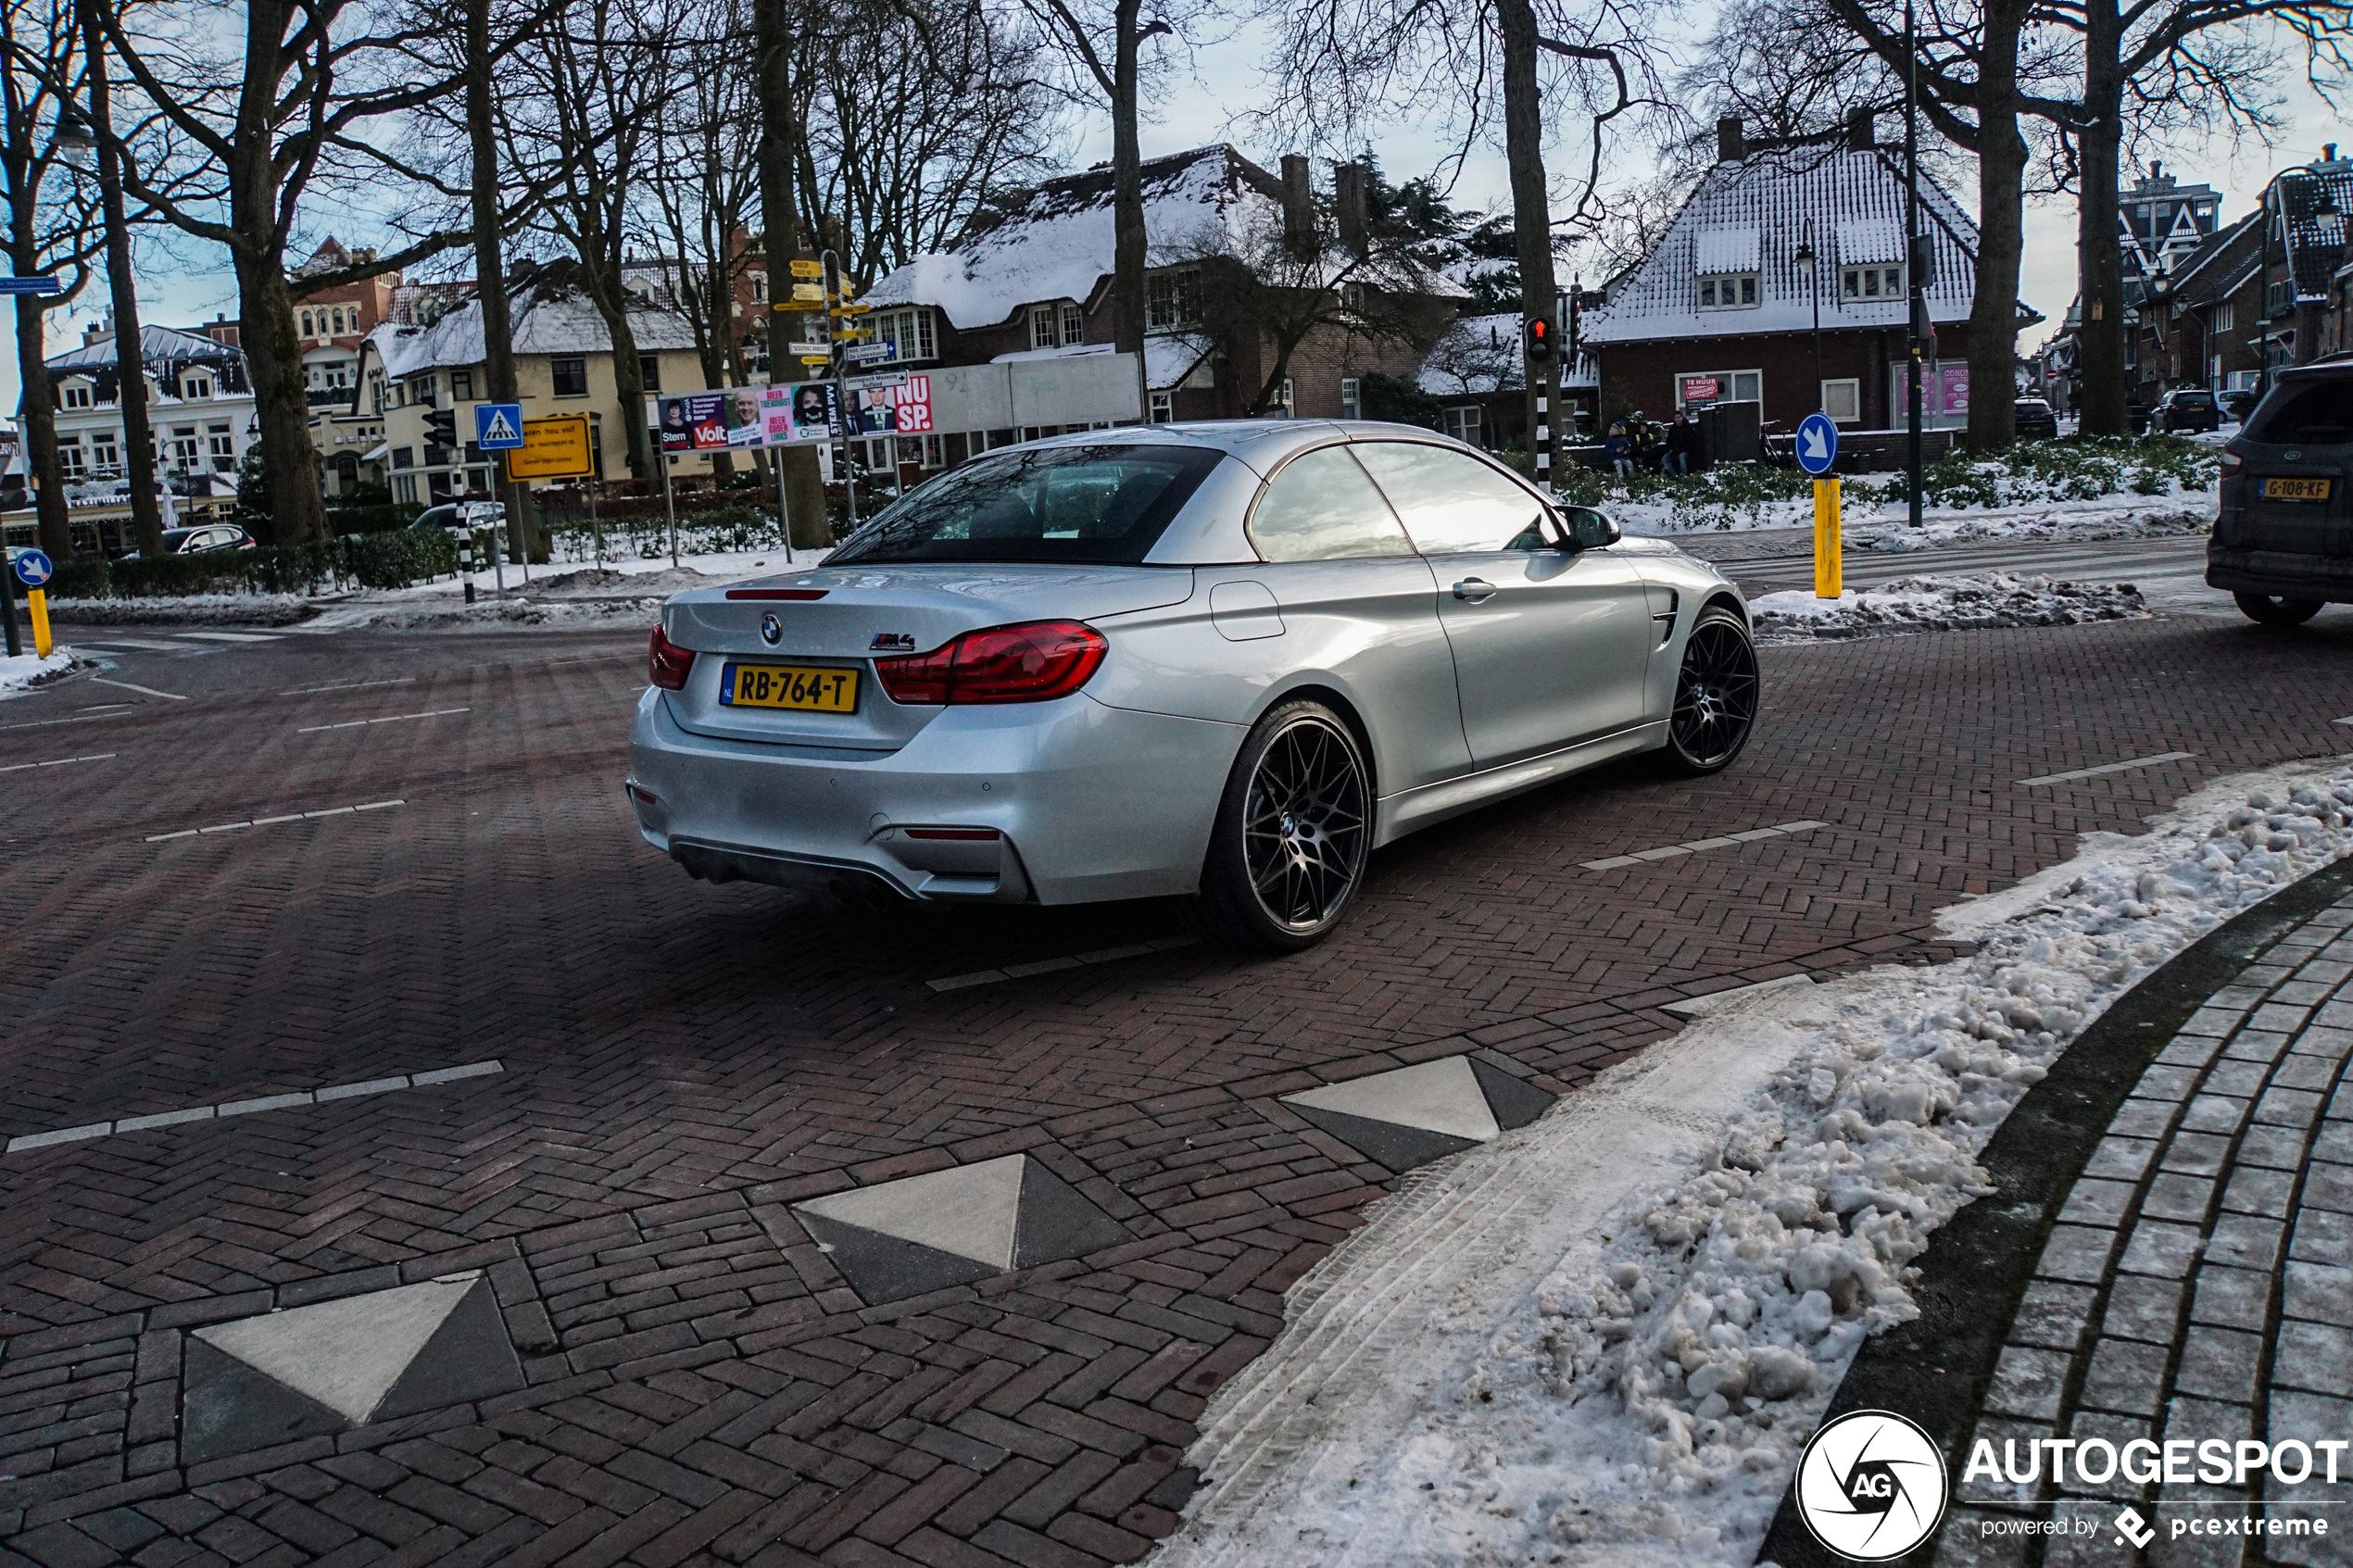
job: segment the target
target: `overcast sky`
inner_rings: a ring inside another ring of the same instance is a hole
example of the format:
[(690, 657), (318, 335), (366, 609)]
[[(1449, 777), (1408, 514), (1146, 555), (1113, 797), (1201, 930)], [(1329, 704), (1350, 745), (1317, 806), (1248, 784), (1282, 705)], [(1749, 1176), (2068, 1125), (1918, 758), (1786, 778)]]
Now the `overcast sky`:
[[(1142, 136), (1147, 157), (1234, 136), (1250, 155), (1271, 166), (1287, 148), (1257, 144), (1235, 130), (1236, 118), (1261, 100), (1259, 36), (1248, 28), (1200, 53), (1192, 78), (1173, 83)], [(2222, 191), (2224, 221), (2245, 215), (2274, 169), (2315, 157), (2322, 142), (2353, 142), (2332, 110), (2297, 77), (2286, 83), (2290, 124), (2275, 152), (2250, 142), (2234, 149), (2226, 139), (2179, 145), (2163, 154), (2167, 168), (2185, 183), (2208, 182)], [(225, 264), (208, 265), (205, 248), (185, 241), (172, 245), (173, 257), (154, 246), (141, 257), (140, 301), (145, 320), (181, 326), (238, 312), (233, 284)], [(2071, 202), (2050, 200), (2032, 205), (2028, 212), (2021, 294), (2046, 321), (2020, 337), (2021, 350), (2032, 349), (2055, 328), (2074, 294), (2074, 209)], [(1400, 123), (1375, 138), (1375, 150), (1393, 180), (1428, 171), (1445, 151), (1430, 128)], [(1464, 170), (1454, 189), (1456, 206), (1491, 209), (1505, 204), (1505, 179), (1500, 156), (1476, 157)], [(49, 354), (78, 342), (80, 327), (103, 311), (103, 281), (70, 309), (49, 313)], [(1073, 165), (1079, 168), (1109, 156), (1108, 124), (1080, 123), (1071, 146)], [(0, 311), (9, 341), (0, 361), (0, 408), (14, 412), (19, 399), (13, 311)], [(1629, 146), (1611, 150), (1620, 166), (1646, 167), (1652, 160), (1645, 149)], [(1974, 191), (1954, 192), (1965, 207), (1974, 207)]]

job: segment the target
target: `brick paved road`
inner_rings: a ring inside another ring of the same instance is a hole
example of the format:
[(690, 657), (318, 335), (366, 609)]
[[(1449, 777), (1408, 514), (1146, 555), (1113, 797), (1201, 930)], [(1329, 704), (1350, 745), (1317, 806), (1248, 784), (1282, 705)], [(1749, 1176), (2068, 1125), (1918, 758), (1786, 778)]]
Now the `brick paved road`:
[[(1997, 1449), (2057, 1436), (2127, 1441), (2342, 1439), (2353, 1427), (2353, 1091), (2344, 1081), (2353, 1056), (2353, 898), (2311, 918), (2211, 996), (2145, 1073), (2073, 1185), (2014, 1319), (1976, 1431)], [(2134, 1482), (2121, 1475), (2055, 1486), (2047, 1464), (2036, 1483), (1965, 1487), (1962, 1496), (2042, 1505), (2015, 1511), (2028, 1517), (2087, 1516), (2097, 1533), (2056, 1540), (2038, 1561), (2021, 1537), (1983, 1540), (1980, 1510), (1957, 1506), (1937, 1561), (1948, 1564), (2095, 1563), (2130, 1561), (2105, 1528), (2120, 1505), (2134, 1504), (2162, 1530), (2147, 1559), (2164, 1568), (2343, 1563), (2353, 1560), (2339, 1511), (2313, 1501), (2329, 1488), (2284, 1486), (2263, 1475), (2246, 1486)], [(2172, 1521), (2241, 1518), (2264, 1502), (2274, 1518), (2324, 1521), (2335, 1537), (2171, 1536)]]
[[(849, 918), (762, 888), (697, 885), (636, 842), (617, 784), (639, 654), (635, 635), (293, 637), (203, 655), (126, 654), (110, 676), (184, 701), (76, 683), (0, 707), (0, 764), (111, 753), (109, 759), (7, 774), (0, 1134), (23, 1134), (496, 1059), (502, 1075), (14, 1153), (0, 1171), (0, 1541), (44, 1563), (221, 1562), (1084, 1563), (1139, 1556), (1187, 1495), (1179, 1457), (1205, 1397), (1277, 1329), (1280, 1297), (1393, 1174), (1276, 1102), (1308, 1085), (1461, 1052), (1558, 1092), (1673, 1027), (1667, 1000), (1795, 971), (1941, 955), (1928, 912), (2064, 857), (2083, 830), (2124, 830), (2207, 775), (2340, 747), (2353, 615), (2332, 611), (2296, 638), (2210, 620), (1957, 634), (1768, 652), (1768, 724), (1738, 768), (1694, 785), (1620, 769), (1443, 826), (1384, 852), (1351, 927), (1316, 954), (1269, 962), (1189, 947), (941, 993), (925, 982), (1153, 939), (1176, 929), (1165, 908)], [(522, 1393), (184, 1467), (174, 1427), (186, 1335), (195, 1325), (475, 1267), (490, 1271), (530, 1385)], [(877, 1308), (861, 1300), (788, 1210), (794, 1200), (1022, 1150), (1128, 1228), (1130, 1244)], [(1593, 872), (1581, 862), (1805, 819), (1829, 828)], [(396, 798), (399, 807), (149, 843), (149, 835)], [(2178, 749), (2192, 759), (2033, 788), (2012, 781)]]

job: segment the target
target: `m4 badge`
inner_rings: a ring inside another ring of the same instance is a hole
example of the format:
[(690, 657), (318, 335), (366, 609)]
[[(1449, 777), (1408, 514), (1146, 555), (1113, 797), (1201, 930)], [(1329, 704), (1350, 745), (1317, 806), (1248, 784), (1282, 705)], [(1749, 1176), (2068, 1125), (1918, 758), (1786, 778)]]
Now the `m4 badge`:
[(870, 643), (870, 651), (914, 651), (916, 642), (911, 633), (889, 632), (877, 632), (873, 634)]

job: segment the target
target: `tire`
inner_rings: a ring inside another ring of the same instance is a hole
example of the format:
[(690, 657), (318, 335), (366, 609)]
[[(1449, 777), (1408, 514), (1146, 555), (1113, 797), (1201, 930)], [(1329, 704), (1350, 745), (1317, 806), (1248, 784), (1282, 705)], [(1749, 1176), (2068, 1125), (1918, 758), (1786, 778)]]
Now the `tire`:
[(2233, 596), (2240, 610), (2251, 620), (2264, 626), (2277, 628), (2292, 628), (2309, 621), (2322, 609), (2324, 601), (2271, 596), (2249, 592), (2237, 592)]
[(1227, 946), (1269, 952), (1296, 952), (1316, 945), (1340, 924), (1363, 882), (1372, 831), (1372, 786), (1362, 749), (1347, 723), (1321, 703), (1298, 700), (1279, 704), (1258, 721), (1246, 738), (1220, 800), (1192, 917), (1202, 935)]
[(1703, 611), (1687, 638), (1667, 724), (1668, 738), (1662, 763), (1669, 771), (1683, 776), (1702, 776), (1722, 771), (1739, 755), (1753, 732), (1760, 691), (1754, 645), (1744, 622), (1730, 610), (1718, 605)]

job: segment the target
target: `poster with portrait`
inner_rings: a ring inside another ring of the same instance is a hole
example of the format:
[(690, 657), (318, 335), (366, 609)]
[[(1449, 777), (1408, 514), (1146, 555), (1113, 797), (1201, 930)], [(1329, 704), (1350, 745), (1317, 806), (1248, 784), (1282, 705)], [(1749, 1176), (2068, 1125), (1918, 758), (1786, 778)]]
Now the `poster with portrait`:
[(717, 392), (699, 392), (658, 397), (658, 411), (661, 450), (666, 454), (723, 450), (729, 445), (727, 394)]
[(764, 388), (761, 393), (762, 435), (763, 445), (777, 445), (834, 440), (839, 433), (840, 415), (837, 390), (833, 383), (813, 382)]
[(725, 445), (731, 448), (764, 445), (764, 427), (762, 408), (762, 394), (768, 389), (758, 387), (739, 387), (724, 394), (725, 416)]
[(853, 433), (863, 435), (895, 433), (902, 435), (929, 433), (932, 430), (929, 375), (901, 374), (851, 384), (848, 415)]

